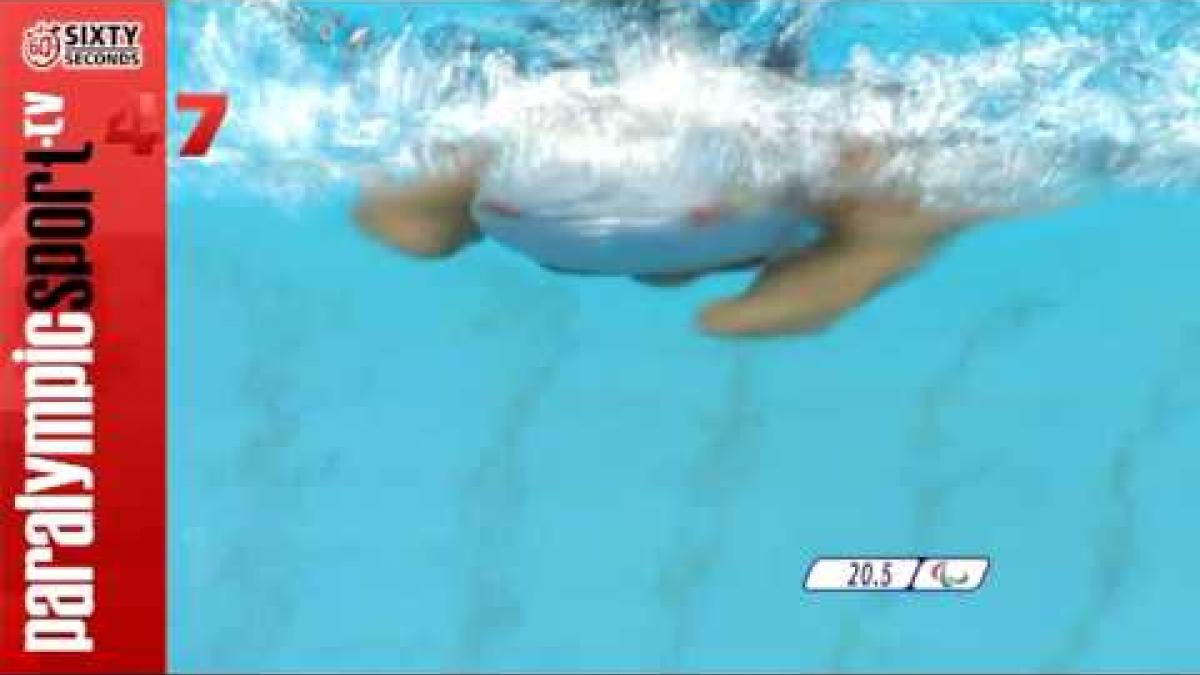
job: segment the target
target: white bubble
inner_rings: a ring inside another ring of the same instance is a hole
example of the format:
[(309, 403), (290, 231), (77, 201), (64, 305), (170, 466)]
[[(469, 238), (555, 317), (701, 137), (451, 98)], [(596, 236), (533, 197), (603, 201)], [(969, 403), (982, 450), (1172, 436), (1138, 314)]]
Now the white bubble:
[[(863, 40), (852, 48), (842, 69), (818, 82), (763, 69), (738, 57), (737, 41), (787, 0), (759, 1), (743, 22), (716, 41), (702, 35), (683, 9), (654, 31), (642, 24), (615, 26), (577, 3), (537, 3), (499, 15), (436, 20), (436, 9), (395, 11), (405, 19), (392, 28), (314, 16), (286, 0), (257, 1), (228, 6), (173, 7), (186, 63), (180, 68), (180, 89), (226, 91), (233, 104), (209, 161), (179, 163), (179, 169), (245, 185), (284, 180), (293, 193), (326, 190), (328, 179), (356, 179), (366, 171), (413, 172), (451, 161), (441, 149), (481, 137), (501, 145), (502, 171), (537, 173), (557, 165), (588, 164), (598, 170), (640, 171), (650, 180), (673, 180), (702, 171), (730, 182), (766, 187), (799, 179), (818, 191), (842, 189), (831, 170), (838, 145), (849, 137), (886, 146), (892, 155), (875, 177), (881, 185), (919, 191), (930, 199), (973, 203), (983, 200), (1019, 201), (1064, 195), (1096, 183), (1119, 182), (1158, 187), (1198, 184), (1200, 172), (1200, 4), (1119, 2), (1055, 5), (1048, 20), (998, 35), (993, 30), (966, 49), (915, 48), (891, 53), (880, 40)], [(824, 2), (805, 5), (778, 33), (795, 42), (814, 32), (848, 30), (819, 12)], [(524, 9), (542, 23), (520, 21)]]

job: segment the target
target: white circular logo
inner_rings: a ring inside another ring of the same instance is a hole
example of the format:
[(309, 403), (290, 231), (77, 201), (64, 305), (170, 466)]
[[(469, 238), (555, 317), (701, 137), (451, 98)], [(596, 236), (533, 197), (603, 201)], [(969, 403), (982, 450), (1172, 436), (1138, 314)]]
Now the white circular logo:
[(52, 68), (58, 63), (62, 56), (63, 50), (56, 24), (44, 22), (38, 22), (34, 27), (26, 29), (22, 49), (22, 56), (24, 61), (29, 67), (40, 70)]

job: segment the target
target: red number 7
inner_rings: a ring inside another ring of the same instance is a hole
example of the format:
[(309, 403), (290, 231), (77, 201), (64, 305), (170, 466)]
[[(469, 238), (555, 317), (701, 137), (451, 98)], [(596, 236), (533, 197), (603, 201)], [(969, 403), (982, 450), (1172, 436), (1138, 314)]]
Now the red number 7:
[(218, 93), (178, 93), (176, 99), (176, 109), (187, 111), (195, 111), (200, 113), (196, 126), (181, 148), (180, 155), (186, 157), (197, 157), (206, 155), (224, 119), (228, 106), (227, 95)]

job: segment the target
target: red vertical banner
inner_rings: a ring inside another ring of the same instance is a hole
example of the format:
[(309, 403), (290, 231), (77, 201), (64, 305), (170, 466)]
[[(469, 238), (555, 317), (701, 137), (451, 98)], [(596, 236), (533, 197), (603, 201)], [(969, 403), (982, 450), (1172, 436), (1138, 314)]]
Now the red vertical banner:
[(0, 672), (162, 672), (165, 668), (165, 204), (165, 17), (160, 2), (52, 2), (37, 0), (0, 3), (0, 335), (0, 629)]

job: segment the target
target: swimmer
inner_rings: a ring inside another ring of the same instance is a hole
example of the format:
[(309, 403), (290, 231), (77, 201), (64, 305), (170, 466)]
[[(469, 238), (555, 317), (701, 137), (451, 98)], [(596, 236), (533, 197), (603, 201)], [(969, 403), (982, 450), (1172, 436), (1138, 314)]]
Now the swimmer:
[[(731, 259), (717, 260), (702, 267), (646, 270), (631, 275), (653, 285), (677, 285), (710, 272), (757, 265), (761, 268), (752, 286), (737, 297), (714, 302), (700, 313), (698, 322), (703, 331), (722, 336), (766, 336), (819, 331), (926, 262), (943, 241), (974, 223), (1004, 214), (986, 210), (937, 210), (924, 207), (912, 196), (867, 194), (813, 203), (793, 199), (789, 219), (799, 222), (807, 218), (818, 225), (818, 236), (808, 245), (773, 256), (771, 249), (740, 251)], [(367, 190), (356, 211), (356, 219), (370, 234), (412, 256), (429, 259), (445, 258), (480, 240), (493, 227), (481, 226), (481, 221), (507, 222), (530, 229), (515, 206), (488, 200), (481, 178), (487, 161), (461, 163), (459, 170), (409, 184)], [(842, 154), (841, 171), (851, 174), (871, 171), (887, 155), (862, 144), (848, 144)], [(700, 206), (690, 212), (689, 228), (720, 227), (734, 207), (718, 204)], [(604, 274), (603, 266), (553, 264), (544, 259), (555, 251), (548, 249), (532, 253), (551, 269)], [(678, 239), (668, 240), (659, 253), (683, 252), (684, 258), (675, 264), (686, 266), (686, 245)], [(622, 255), (619, 238), (635, 234), (607, 234), (616, 241), (615, 254)], [(578, 242), (567, 241), (561, 250), (578, 249)], [(726, 228), (743, 227), (735, 222)], [(575, 258), (587, 262), (594, 258)]]

